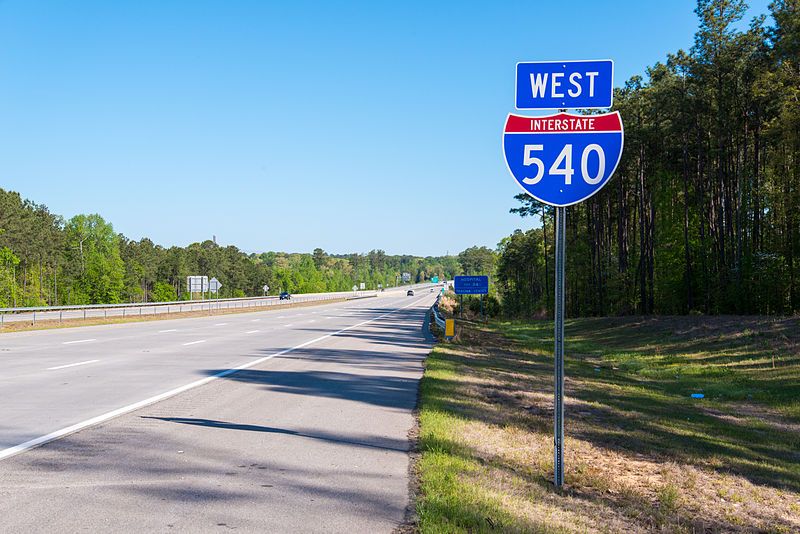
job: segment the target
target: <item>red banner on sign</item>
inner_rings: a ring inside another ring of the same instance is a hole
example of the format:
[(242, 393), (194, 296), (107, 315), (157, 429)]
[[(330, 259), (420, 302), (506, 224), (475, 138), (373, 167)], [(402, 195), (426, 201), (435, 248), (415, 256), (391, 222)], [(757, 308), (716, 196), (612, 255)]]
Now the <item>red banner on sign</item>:
[(607, 131), (612, 132), (618, 132), (622, 130), (621, 120), (618, 112), (599, 115), (574, 115), (563, 113), (541, 117), (532, 117), (509, 114), (505, 128), (505, 133), (566, 133), (599, 132)]

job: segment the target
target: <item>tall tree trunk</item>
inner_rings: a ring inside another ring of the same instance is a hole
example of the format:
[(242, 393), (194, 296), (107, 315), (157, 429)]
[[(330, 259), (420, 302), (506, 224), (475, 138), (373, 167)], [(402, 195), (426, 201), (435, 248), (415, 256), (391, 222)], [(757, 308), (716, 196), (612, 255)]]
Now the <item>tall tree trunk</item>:
[(639, 275), (640, 293), (640, 310), (642, 314), (648, 314), (647, 304), (648, 300), (646, 285), (647, 283), (647, 270), (645, 266), (646, 250), (645, 219), (644, 212), (645, 208), (644, 193), (644, 149), (640, 144), (638, 163), (638, 181), (639, 193), (638, 197), (639, 219), (639, 262), (637, 270)]
[(694, 302), (692, 285), (693, 281), (689, 237), (689, 196), (688, 191), (689, 173), (688, 150), (688, 144), (687, 133), (683, 136), (682, 159), (683, 197), (684, 202), (683, 219), (684, 257), (684, 283), (686, 294), (686, 304), (684, 308), (685, 313), (691, 311), (694, 307)]

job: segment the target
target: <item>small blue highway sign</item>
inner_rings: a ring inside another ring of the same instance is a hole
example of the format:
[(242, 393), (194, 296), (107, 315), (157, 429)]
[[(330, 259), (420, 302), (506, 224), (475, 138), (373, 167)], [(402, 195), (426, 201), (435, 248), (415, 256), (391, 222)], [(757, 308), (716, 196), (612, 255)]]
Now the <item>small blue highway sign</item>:
[(454, 276), (454, 289), (456, 294), (488, 294), (488, 276), (484, 275), (479, 276)]

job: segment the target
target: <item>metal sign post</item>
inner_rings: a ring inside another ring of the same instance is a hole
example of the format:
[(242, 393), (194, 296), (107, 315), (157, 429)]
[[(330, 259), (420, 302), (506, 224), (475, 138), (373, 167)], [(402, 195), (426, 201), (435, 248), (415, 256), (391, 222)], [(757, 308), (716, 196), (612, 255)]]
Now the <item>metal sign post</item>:
[(555, 376), (554, 399), (554, 483), (556, 487), (562, 487), (564, 480), (564, 326), (565, 290), (565, 259), (566, 207), (558, 207), (554, 210), (556, 214), (555, 287), (555, 325), (554, 338)]
[(559, 488), (564, 484), (564, 373), (565, 257), (566, 207), (582, 202), (597, 193), (607, 184), (620, 162), (624, 143), (624, 131), (620, 112), (588, 114), (568, 114), (566, 109), (607, 109), (613, 105), (613, 60), (597, 60), (593, 61), (564, 61), (522, 62), (517, 64), (515, 104), (517, 109), (560, 110), (557, 114), (538, 116), (508, 115), (503, 134), (503, 149), (508, 169), (519, 185), (527, 194), (540, 202), (555, 207), (556, 230), (555, 261), (554, 402), (554, 485)]

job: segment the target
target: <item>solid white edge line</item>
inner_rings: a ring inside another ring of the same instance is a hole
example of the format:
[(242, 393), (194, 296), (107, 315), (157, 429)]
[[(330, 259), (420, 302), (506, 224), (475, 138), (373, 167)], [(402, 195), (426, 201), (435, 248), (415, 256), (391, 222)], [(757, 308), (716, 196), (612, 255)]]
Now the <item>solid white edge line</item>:
[(100, 361), (96, 359), (94, 360), (90, 360), (76, 363), (58, 366), (57, 366), (45, 369), (47, 370), (57, 370), (72, 367), (88, 364), (97, 362)]
[(0, 450), (0, 461), (87, 428), (139, 409), (213, 381), (260, 364), (273, 358), (286, 354), (354, 328), (376, 321), (420, 302), (424, 298), (420, 298), (414, 302), (371, 319), (355, 324), (334, 332), (313, 339), (288, 349), (260, 358), (171, 390), (66, 427), (6, 449)]

